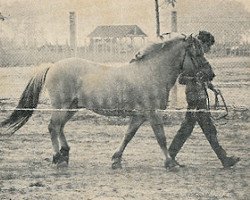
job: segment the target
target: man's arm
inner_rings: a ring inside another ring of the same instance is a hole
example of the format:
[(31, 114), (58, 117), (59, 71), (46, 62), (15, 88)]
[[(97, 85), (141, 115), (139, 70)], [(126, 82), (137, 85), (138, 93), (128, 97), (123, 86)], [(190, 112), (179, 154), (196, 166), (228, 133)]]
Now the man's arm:
[(180, 84), (185, 85), (191, 82), (201, 83), (208, 82), (209, 80), (209, 79), (205, 73), (201, 71), (200, 71), (193, 76), (183, 73), (180, 74), (179, 79), (178, 79)]
[(201, 77), (204, 82), (207, 81), (212, 81), (215, 76), (214, 72), (213, 71), (212, 67), (205, 57), (203, 56), (199, 56), (201, 57), (197, 57), (197, 60), (200, 67), (199, 68), (199, 72), (196, 74), (200, 77)]
[(194, 81), (195, 81), (195, 78), (191, 76), (184, 74), (186, 73), (181, 73), (178, 80), (180, 84), (185, 85), (187, 85), (189, 82)]

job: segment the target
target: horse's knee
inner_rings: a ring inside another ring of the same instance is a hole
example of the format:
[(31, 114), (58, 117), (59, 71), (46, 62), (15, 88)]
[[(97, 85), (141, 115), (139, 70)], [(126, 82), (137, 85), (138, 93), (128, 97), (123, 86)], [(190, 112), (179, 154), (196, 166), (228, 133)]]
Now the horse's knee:
[(48, 129), (51, 136), (51, 139), (57, 138), (59, 133), (59, 131), (57, 125), (51, 122), (50, 122), (48, 126)]

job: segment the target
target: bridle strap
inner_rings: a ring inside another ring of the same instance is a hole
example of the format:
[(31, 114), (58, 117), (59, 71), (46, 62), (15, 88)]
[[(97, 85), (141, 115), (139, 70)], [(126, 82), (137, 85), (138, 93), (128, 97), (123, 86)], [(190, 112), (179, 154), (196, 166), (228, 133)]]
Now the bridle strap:
[(186, 58), (187, 53), (187, 49), (186, 47), (183, 59), (180, 65), (180, 71), (183, 71), (184, 67), (184, 63)]
[[(189, 46), (185, 48), (185, 52), (184, 57), (180, 65), (181, 65), (180, 70), (183, 71), (184, 67), (184, 63), (188, 52), (189, 57), (190, 56), (192, 63), (198, 71), (198, 66), (196, 64), (197, 60), (195, 63), (195, 59), (194, 56), (189, 50), (192, 44), (193, 46), (194, 44), (194, 39), (192, 39), (192, 42), (190, 46), (189, 44)], [(196, 44), (195, 47), (196, 48), (197, 48)]]

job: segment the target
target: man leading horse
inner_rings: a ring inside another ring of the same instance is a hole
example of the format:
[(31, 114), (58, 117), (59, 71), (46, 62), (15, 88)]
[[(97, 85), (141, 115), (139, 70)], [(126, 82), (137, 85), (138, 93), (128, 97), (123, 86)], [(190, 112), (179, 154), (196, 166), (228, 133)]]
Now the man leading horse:
[[(196, 45), (201, 47), (200, 50), (196, 56), (196, 60), (192, 60), (192, 56), (190, 55), (192, 64), (197, 68), (189, 71), (185, 70), (180, 74), (179, 79), (180, 84), (186, 85), (186, 98), (188, 106), (187, 107), (188, 111), (186, 113), (185, 118), (181, 125), (170, 146), (169, 151), (171, 158), (175, 160), (178, 153), (188, 138), (191, 134), (197, 121), (200, 126), (202, 130), (210, 144), (212, 148), (221, 162), (224, 168), (228, 168), (234, 166), (238, 161), (239, 163), (240, 158), (231, 156), (232, 157), (228, 157), (226, 152), (223, 148), (219, 143), (217, 136), (217, 131), (215, 125), (213, 124), (207, 103), (207, 87), (217, 93), (217, 91), (214, 87), (211, 82), (216, 74), (211, 73), (211, 66), (204, 56), (204, 53), (207, 53), (215, 42), (214, 37), (212, 34), (206, 31), (200, 31), (198, 37), (197, 35), (198, 42)], [(192, 54), (192, 52), (188, 52), (188, 54)]]

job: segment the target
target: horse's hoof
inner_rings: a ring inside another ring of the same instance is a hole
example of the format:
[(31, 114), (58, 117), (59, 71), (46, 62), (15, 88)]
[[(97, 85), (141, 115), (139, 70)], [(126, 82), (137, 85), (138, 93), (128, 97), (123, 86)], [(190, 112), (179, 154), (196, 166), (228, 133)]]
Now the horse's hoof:
[(57, 169), (63, 169), (68, 167), (68, 163), (66, 161), (62, 161), (62, 162), (57, 163)]
[(121, 162), (116, 162), (112, 163), (112, 169), (114, 170), (118, 169), (122, 169), (122, 167)]
[(61, 154), (60, 153), (56, 153), (53, 157), (52, 162), (53, 164), (57, 164), (61, 158)]
[(172, 159), (169, 159), (165, 161), (165, 168), (171, 170), (175, 168), (177, 165), (178, 167), (178, 165), (176, 161)]
[(64, 156), (60, 153), (57, 153), (57, 154), (53, 156), (53, 164), (56, 164), (57, 168), (64, 168), (68, 167), (69, 157), (70, 156)]

